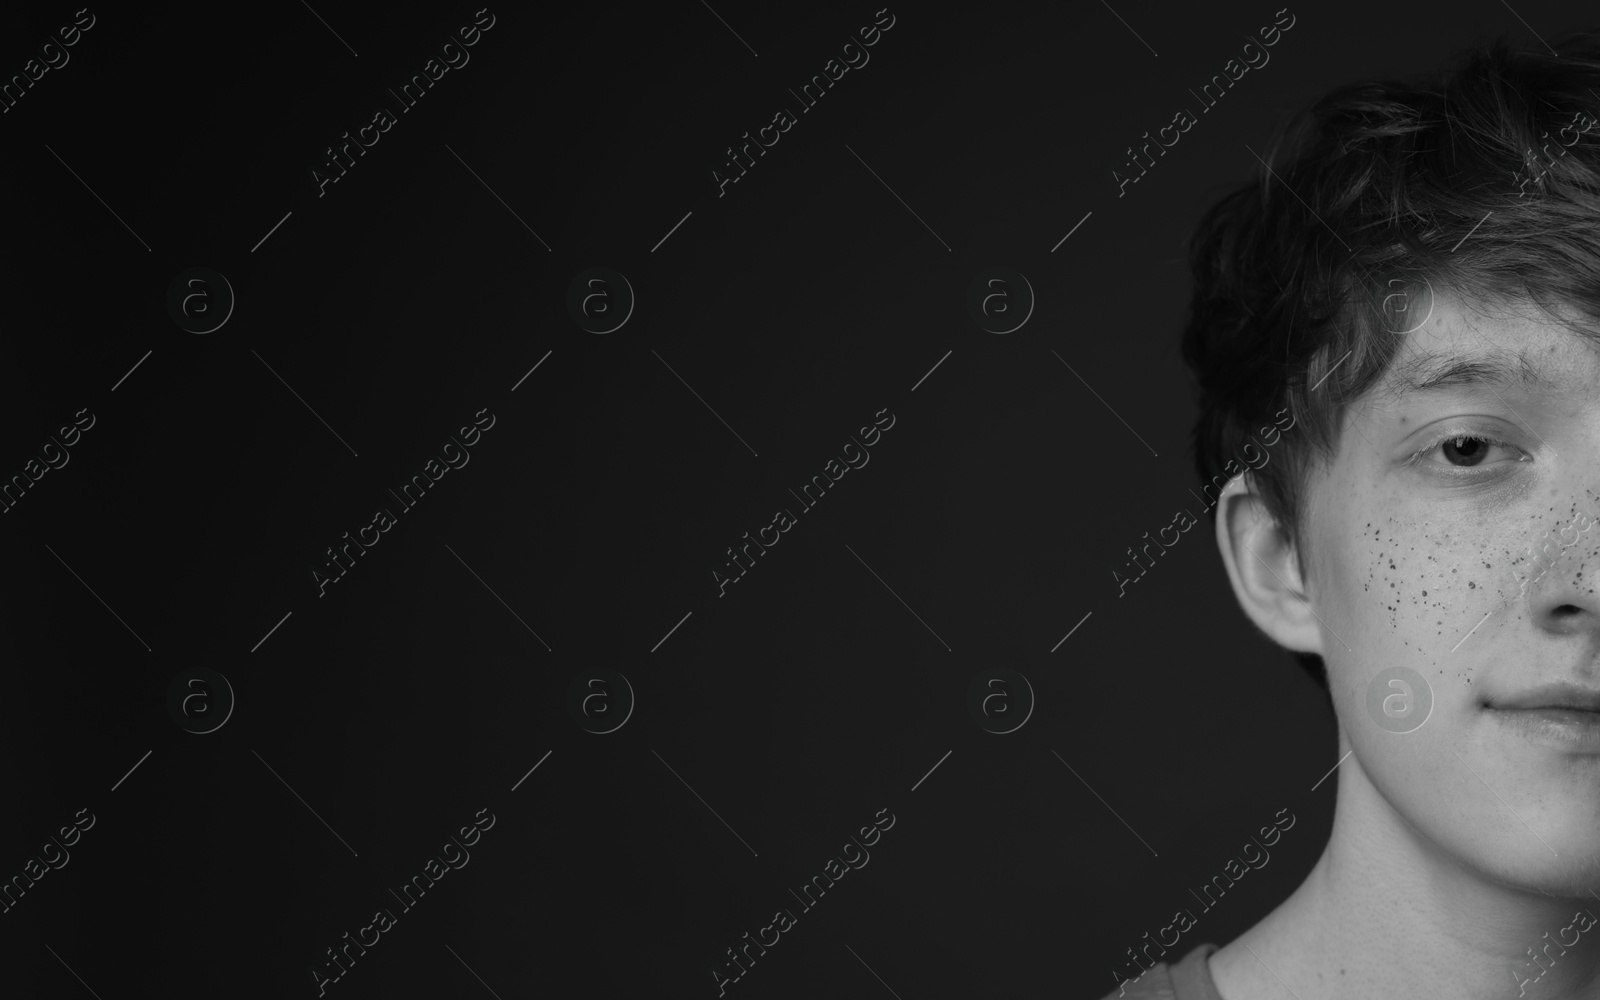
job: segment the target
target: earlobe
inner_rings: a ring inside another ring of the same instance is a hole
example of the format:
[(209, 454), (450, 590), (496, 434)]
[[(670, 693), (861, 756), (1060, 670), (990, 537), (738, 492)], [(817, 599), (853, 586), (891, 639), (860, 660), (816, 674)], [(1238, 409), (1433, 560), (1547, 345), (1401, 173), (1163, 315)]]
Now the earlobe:
[(1274, 520), (1249, 476), (1231, 486), (1218, 501), (1216, 517), (1217, 543), (1234, 592), (1247, 618), (1276, 643), (1294, 652), (1324, 654), (1324, 644), (1319, 622), (1311, 608), (1296, 547), (1288, 532)]

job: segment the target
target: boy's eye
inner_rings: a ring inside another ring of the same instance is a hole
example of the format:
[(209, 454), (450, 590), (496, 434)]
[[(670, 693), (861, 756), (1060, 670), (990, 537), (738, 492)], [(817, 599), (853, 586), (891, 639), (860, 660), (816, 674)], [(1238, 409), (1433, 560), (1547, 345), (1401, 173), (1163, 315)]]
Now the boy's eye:
[(1448, 470), (1461, 470), (1460, 475), (1467, 475), (1466, 470), (1482, 467), (1469, 475), (1476, 477), (1491, 475), (1491, 467), (1496, 467), (1500, 473), (1510, 472), (1509, 468), (1500, 468), (1508, 462), (1517, 463), (1531, 461), (1531, 457), (1521, 448), (1487, 433), (1459, 432), (1444, 430), (1404, 461), (1406, 465), (1438, 475), (1453, 476)]
[(1499, 459), (1512, 459), (1519, 462), (1528, 460), (1521, 450), (1493, 437), (1469, 433), (1465, 434), (1452, 434), (1436, 439), (1435, 443), (1417, 453), (1413, 461), (1438, 466), (1438, 456), (1450, 467), (1464, 469), (1483, 465), (1499, 454)]
[(1492, 446), (1491, 442), (1483, 438), (1465, 436), (1445, 440), (1441, 446), (1444, 457), (1453, 465), (1461, 467), (1470, 467), (1480, 464)]

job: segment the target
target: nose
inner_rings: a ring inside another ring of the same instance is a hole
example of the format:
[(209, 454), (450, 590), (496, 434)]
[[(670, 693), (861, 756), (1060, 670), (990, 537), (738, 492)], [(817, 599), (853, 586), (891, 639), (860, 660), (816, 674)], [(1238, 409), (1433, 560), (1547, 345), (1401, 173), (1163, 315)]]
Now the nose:
[(1527, 550), (1525, 565), (1518, 567), (1529, 612), (1536, 627), (1548, 633), (1566, 635), (1586, 633), (1600, 638), (1600, 595), (1596, 586), (1596, 573), (1600, 571), (1600, 519), (1580, 509), (1552, 528)]

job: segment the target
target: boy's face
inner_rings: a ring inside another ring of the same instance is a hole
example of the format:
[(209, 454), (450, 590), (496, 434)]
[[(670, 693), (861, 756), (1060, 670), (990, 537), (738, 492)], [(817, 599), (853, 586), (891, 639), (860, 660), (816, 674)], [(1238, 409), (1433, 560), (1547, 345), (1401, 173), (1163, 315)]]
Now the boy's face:
[[(1322, 649), (1337, 712), (1363, 772), (1412, 829), (1470, 867), (1513, 884), (1567, 895), (1600, 886), (1600, 601), (1595, 588), (1600, 559), (1600, 515), (1600, 356), (1594, 343), (1549, 320), (1532, 305), (1472, 311), (1439, 294), (1428, 322), (1408, 335), (1384, 382), (1348, 410), (1334, 459), (1312, 475), (1304, 523), (1310, 554), (1305, 570), (1311, 607), (1322, 622)], [(1431, 715), (1411, 732), (1404, 711), (1428, 694), (1388, 684), (1393, 667), (1411, 668), (1431, 690)], [(1432, 389), (1418, 383), (1456, 369)]]

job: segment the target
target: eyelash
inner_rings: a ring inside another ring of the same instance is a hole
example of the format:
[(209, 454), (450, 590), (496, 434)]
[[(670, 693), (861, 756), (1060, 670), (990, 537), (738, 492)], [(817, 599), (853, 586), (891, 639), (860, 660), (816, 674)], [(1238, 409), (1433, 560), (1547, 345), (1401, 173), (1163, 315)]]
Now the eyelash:
[[(1404, 463), (1409, 467), (1416, 467), (1422, 465), (1425, 458), (1446, 443), (1461, 440), (1476, 440), (1491, 446), (1497, 446), (1515, 452), (1519, 455), (1518, 461), (1527, 461), (1527, 455), (1518, 447), (1491, 435), (1473, 431), (1458, 430), (1444, 432), (1434, 437), (1429, 443), (1412, 454)], [(1460, 466), (1446, 465), (1447, 468), (1463, 473), (1478, 468), (1477, 466)]]

